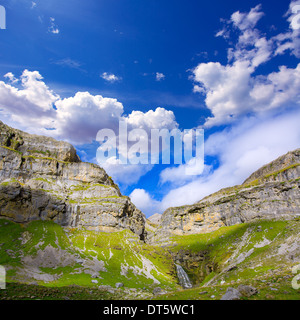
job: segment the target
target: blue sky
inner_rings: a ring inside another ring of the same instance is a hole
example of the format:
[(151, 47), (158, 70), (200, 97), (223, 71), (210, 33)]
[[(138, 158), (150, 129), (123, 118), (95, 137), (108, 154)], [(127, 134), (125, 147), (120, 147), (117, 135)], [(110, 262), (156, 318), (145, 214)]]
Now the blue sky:
[(88, 1), (2, 0), (0, 4), (6, 8), (6, 29), (0, 31), (0, 119), (8, 124), (28, 132), (49, 135), (69, 141), (75, 145), (82, 160), (95, 162), (98, 144), (95, 140), (97, 131), (103, 128), (115, 128), (120, 119), (125, 120), (131, 128), (178, 128), (182, 129), (205, 128), (205, 170), (201, 175), (192, 177), (184, 175), (182, 166), (163, 165), (149, 166), (122, 166), (110, 163), (103, 166), (120, 186), (122, 191), (148, 216), (156, 212), (163, 212), (167, 207), (192, 203), (223, 187), (241, 183), (251, 172), (280, 155), (300, 146), (299, 112), (300, 94), (300, 46), (297, 10), (300, 1), (248, 1), (118, 0)]

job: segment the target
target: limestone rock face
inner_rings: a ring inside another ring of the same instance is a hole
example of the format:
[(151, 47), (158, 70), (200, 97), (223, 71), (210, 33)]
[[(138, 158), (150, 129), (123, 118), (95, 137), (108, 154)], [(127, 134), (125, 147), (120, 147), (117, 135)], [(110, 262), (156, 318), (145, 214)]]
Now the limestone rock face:
[(29, 134), (16, 129), (10, 127), (6, 125), (0, 121), (0, 145), (3, 146), (9, 147), (20, 152), (25, 156), (29, 156), (31, 155), (37, 157), (39, 156), (44, 157), (51, 157), (61, 161), (72, 162), (80, 162), (79, 158), (74, 147), (70, 144), (66, 142), (56, 140), (52, 138), (43, 136)]
[(240, 223), (249, 222), (258, 219), (264, 219), (281, 218), (288, 219), (296, 215), (300, 215), (300, 148), (279, 158), (255, 172), (241, 185), (223, 189), (201, 200), (193, 205), (171, 208), (167, 209), (162, 215), (161, 228), (158, 229), (156, 239), (159, 235), (174, 234), (187, 234), (206, 233), (214, 231), (223, 226), (228, 226)]
[(80, 227), (98, 231), (115, 231), (125, 229), (130, 229), (144, 239), (145, 235), (145, 216), (131, 202), (129, 198), (122, 195), (118, 187), (101, 167), (95, 164), (81, 162), (74, 147), (68, 143), (55, 140), (51, 138), (33, 135), (11, 128), (0, 122), (0, 216), (5, 217), (17, 222), (23, 223), (38, 219), (52, 220), (63, 226)]
[(156, 224), (160, 224), (162, 215), (158, 213), (155, 213), (155, 214), (149, 217), (148, 219), (151, 223)]

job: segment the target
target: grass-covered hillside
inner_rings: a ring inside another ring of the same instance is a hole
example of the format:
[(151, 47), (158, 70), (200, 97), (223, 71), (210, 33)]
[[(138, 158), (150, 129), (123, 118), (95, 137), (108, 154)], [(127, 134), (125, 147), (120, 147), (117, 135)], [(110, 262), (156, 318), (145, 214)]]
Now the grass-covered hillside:
[[(171, 240), (175, 243), (170, 249), (180, 258), (184, 258), (182, 262), (189, 275), (197, 284), (193, 289), (183, 290), (159, 297), (165, 299), (220, 299), (228, 287), (236, 288), (241, 284), (251, 285), (258, 289), (258, 293), (250, 299), (300, 299), (300, 289), (293, 288), (292, 281), (300, 286), (300, 281), (296, 279), (297, 273), (293, 273), (293, 268), (300, 267), (300, 218), (287, 221), (260, 221), (221, 228), (213, 233), (182, 236), (176, 236)], [(196, 263), (192, 260), (197, 260), (198, 253), (202, 253), (202, 259)]]
[[(142, 294), (146, 295), (158, 286), (167, 290), (173, 290), (178, 286), (174, 266), (170, 254), (162, 248), (150, 246), (139, 240), (137, 235), (128, 230), (112, 233), (97, 232), (80, 229), (63, 228), (59, 225), (49, 221), (35, 221), (25, 225), (18, 224), (4, 219), (0, 219), (0, 265), (6, 266), (7, 274), (8, 289), (18, 287), (9, 283), (20, 283), (49, 288), (61, 288), (75, 285), (90, 289), (99, 289), (110, 292), (112, 296), (127, 289), (132, 290), (126, 296), (135, 295), (142, 290)], [(116, 283), (124, 283), (122, 289), (116, 290)], [(4, 291), (0, 291), (0, 295), (4, 295)]]
[[(292, 287), (292, 280), (298, 274), (293, 274), (292, 268), (300, 264), (300, 218), (287, 221), (260, 221), (221, 228), (214, 232), (207, 234), (190, 235), (173, 237), (167, 246), (151, 245), (141, 242), (138, 236), (130, 231), (107, 233), (65, 228), (48, 221), (35, 221), (25, 225), (18, 224), (0, 218), (0, 263), (7, 269), (7, 290), (0, 290), (0, 299), (220, 299), (229, 286), (235, 288), (240, 284), (248, 284), (257, 288), (259, 292), (248, 299), (300, 299), (300, 291)], [(183, 290), (178, 284), (174, 263), (181, 264), (187, 272), (194, 285), (192, 289)], [(162, 295), (152, 295), (155, 287), (162, 287)], [(124, 286), (115, 288), (120, 281)]]

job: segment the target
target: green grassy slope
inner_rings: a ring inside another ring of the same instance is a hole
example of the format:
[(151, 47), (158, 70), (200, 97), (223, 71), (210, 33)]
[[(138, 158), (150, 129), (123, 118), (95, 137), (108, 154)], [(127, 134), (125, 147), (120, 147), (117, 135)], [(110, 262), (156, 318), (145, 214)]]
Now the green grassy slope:
[(0, 264), (6, 267), (8, 287), (10, 283), (33, 284), (51, 288), (60, 288), (75, 285), (94, 289), (108, 284), (114, 288), (116, 283), (122, 282), (125, 288), (140, 289), (145, 288), (146, 292), (152, 291), (154, 287), (160, 286), (168, 290), (172, 290), (178, 287), (174, 266), (170, 254), (162, 248), (151, 246), (140, 241), (137, 235), (127, 230), (114, 233), (97, 233), (92, 231), (64, 228), (52, 222), (46, 221), (34, 221), (26, 225), (22, 225), (0, 218)]
[[(300, 218), (288, 221), (260, 221), (221, 228), (214, 233), (172, 237), (172, 244), (165, 247), (146, 244), (140, 241), (136, 235), (129, 231), (110, 233), (98, 233), (91, 231), (65, 228), (48, 221), (35, 221), (23, 226), (4, 219), (0, 219), (0, 265), (5, 266), (7, 273), (7, 290), (0, 290), (0, 299), (32, 299), (36, 298), (51, 299), (220, 299), (229, 286), (236, 287), (241, 283), (254, 285), (260, 292), (249, 299), (300, 299), (300, 291), (293, 288), (291, 282), (295, 276), (292, 272), (292, 268), (300, 264)], [(195, 285), (192, 289), (182, 290), (178, 284), (174, 264), (181, 257), (185, 257), (181, 262)], [(152, 292), (157, 285), (165, 290), (166, 294), (153, 297)], [(122, 282), (125, 286), (119, 289), (114, 288), (117, 282)], [(205, 258), (198, 260), (199, 254)]]
[(300, 290), (294, 289), (291, 282), (296, 275), (292, 273), (293, 267), (300, 265), (300, 218), (288, 221), (260, 221), (221, 228), (213, 233), (173, 237), (174, 244), (171, 249), (175, 253), (182, 250), (190, 254), (201, 252), (206, 252), (207, 258), (195, 268), (194, 264), (188, 271), (191, 278), (199, 273), (199, 269), (203, 269), (203, 263), (215, 266), (211, 272), (206, 274), (201, 278), (198, 277), (199, 283), (192, 289), (180, 291), (158, 297), (162, 299), (220, 299), (229, 286), (236, 288), (241, 284), (254, 285), (260, 292), (250, 299), (300, 299)]

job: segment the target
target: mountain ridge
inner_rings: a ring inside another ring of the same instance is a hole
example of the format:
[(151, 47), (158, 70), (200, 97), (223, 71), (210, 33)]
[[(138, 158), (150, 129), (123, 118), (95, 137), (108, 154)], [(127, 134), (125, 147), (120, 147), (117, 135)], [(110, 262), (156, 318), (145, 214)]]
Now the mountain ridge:
[(0, 123), (0, 216), (22, 223), (38, 219), (55, 221), (63, 226), (85, 227), (91, 230), (110, 231), (130, 229), (144, 240), (145, 236), (145, 215), (133, 205), (128, 197), (122, 195), (118, 187), (102, 168), (95, 164), (85, 162), (81, 162), (74, 147), (68, 143), (43, 136), (31, 135)]
[[(263, 299), (273, 297), (275, 284), (278, 291), (276, 297), (281, 298), (287, 294), (294, 299), (299, 299), (299, 293), (291, 287), (290, 282), (293, 277), (291, 270), (300, 263), (299, 172), (299, 148), (260, 169), (241, 185), (223, 189), (199, 201), (193, 205), (167, 209), (163, 215), (157, 215), (149, 219), (133, 205), (128, 197), (122, 195), (118, 187), (102, 168), (94, 164), (81, 162), (74, 147), (67, 143), (57, 141), (49, 151), (50, 138), (31, 135), (0, 124), (0, 235), (0, 263), (7, 271), (7, 291), (0, 290), (0, 299), (53, 299), (92, 299), (220, 299), (227, 289), (243, 284), (252, 285), (259, 289), (253, 299)], [(187, 274), (193, 287), (185, 290), (180, 286), (176, 265), (180, 265)]]
[(160, 226), (152, 239), (166, 238), (166, 234), (184, 234), (205, 233), (217, 230), (219, 228), (232, 225), (239, 223), (249, 222), (255, 219), (291, 218), (295, 215), (300, 215), (300, 185), (299, 181), (300, 173), (300, 149), (296, 149), (278, 158), (266, 165), (256, 171), (247, 178), (243, 184), (232, 187), (224, 188), (204, 198), (192, 205), (168, 208), (162, 215)]

